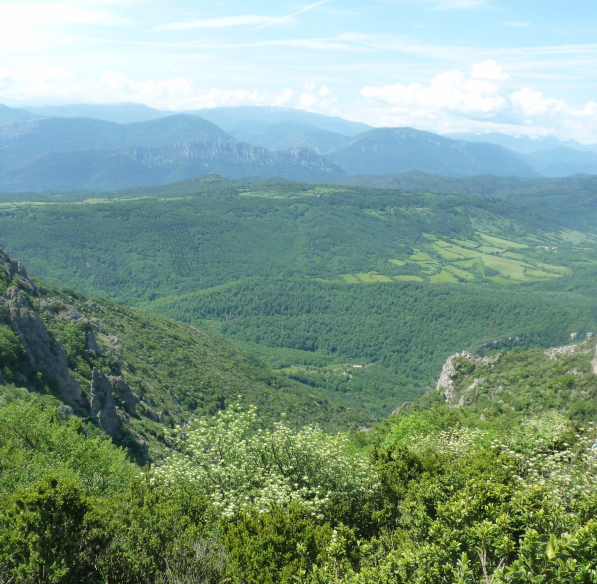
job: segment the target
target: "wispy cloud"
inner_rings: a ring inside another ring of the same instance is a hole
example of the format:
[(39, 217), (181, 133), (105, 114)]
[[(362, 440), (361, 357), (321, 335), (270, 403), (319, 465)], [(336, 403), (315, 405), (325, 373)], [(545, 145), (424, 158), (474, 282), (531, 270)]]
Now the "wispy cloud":
[(529, 21), (506, 21), (502, 23), (502, 24), (509, 27), (516, 28), (524, 28), (530, 26), (531, 22)]
[(155, 31), (180, 31), (200, 29), (216, 29), (243, 26), (254, 26), (258, 29), (273, 26), (288, 24), (295, 22), (297, 17), (332, 1), (333, 0), (320, 0), (301, 9), (293, 13), (281, 16), (273, 16), (249, 14), (216, 18), (202, 19), (193, 19), (185, 21), (174, 22), (159, 26), (151, 30)]
[(263, 24), (257, 28), (262, 28), (277, 25), (283, 24), (290, 21), (294, 20), (296, 17), (330, 2), (332, 0), (321, 0), (307, 6), (300, 10), (288, 15), (277, 18), (272, 19), (270, 23)]
[(482, 8), (491, 4), (494, 0), (385, 0), (394, 4), (407, 4), (421, 6), (427, 9), (427, 11), (438, 11), (461, 10), (469, 10)]

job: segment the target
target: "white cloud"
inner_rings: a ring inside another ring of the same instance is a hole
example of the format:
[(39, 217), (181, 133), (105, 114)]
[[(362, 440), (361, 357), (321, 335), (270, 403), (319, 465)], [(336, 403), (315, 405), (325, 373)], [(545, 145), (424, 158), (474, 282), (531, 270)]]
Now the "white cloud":
[(379, 126), (412, 126), (437, 132), (474, 131), (503, 131), (511, 133), (530, 132), (538, 134), (554, 133), (564, 138), (574, 138), (587, 142), (597, 142), (597, 102), (591, 100), (583, 107), (574, 107), (563, 100), (548, 96), (527, 86), (511, 91), (512, 80), (495, 61), (475, 64), (470, 75), (466, 75), (459, 71), (452, 71), (436, 75), (427, 86), (415, 83), (407, 85), (399, 84), (382, 87), (364, 87), (361, 91), (363, 102), (360, 108), (349, 112), (350, 118)]
[(514, 109), (520, 112), (525, 116), (543, 116), (547, 114), (551, 115), (566, 111), (567, 107), (565, 101), (552, 98), (546, 98), (542, 92), (535, 91), (527, 87), (511, 93), (511, 102)]
[(338, 101), (329, 87), (325, 86), (318, 87), (312, 83), (306, 83), (304, 86), (304, 91), (299, 97), (297, 104), (299, 108), (314, 112), (335, 114), (338, 112), (335, 108)]
[(503, 25), (514, 28), (524, 28), (530, 26), (531, 22), (529, 21), (507, 21), (503, 22)]
[(361, 91), (361, 95), (367, 100), (371, 100), (403, 108), (422, 110), (442, 110), (459, 112), (466, 114), (486, 115), (498, 112), (506, 107), (506, 100), (500, 95), (498, 86), (487, 81), (474, 79), (457, 70), (440, 74), (435, 76), (427, 88), (417, 83), (406, 85), (399, 84), (383, 87), (364, 87)]
[(57, 32), (60, 27), (71, 27), (84, 25), (105, 26), (120, 26), (133, 22), (115, 12), (105, 10), (103, 6), (94, 6), (95, 2), (89, 1), (86, 6), (81, 2), (14, 2), (0, 3), (0, 51), (19, 52), (38, 52), (43, 48), (49, 45), (59, 45), (68, 41), (63, 32)]
[(468, 10), (481, 8), (491, 4), (494, 0), (392, 0), (396, 3), (400, 3), (424, 6), (430, 11), (464, 10)]
[(254, 15), (240, 15), (238, 16), (226, 17), (207, 19), (194, 19), (186, 21), (176, 22), (156, 27), (151, 30), (158, 31), (180, 31), (198, 29), (214, 29), (241, 26), (261, 25), (271, 21), (271, 17)]
[[(294, 92), (289, 88), (276, 92), (268, 92), (259, 90), (206, 88), (202, 87), (194, 80), (180, 76), (162, 79), (134, 80), (121, 73), (107, 71), (98, 78), (77, 79), (70, 71), (58, 68), (35, 66), (29, 66), (18, 70), (0, 69), (0, 91), (4, 99), (14, 101), (26, 101), (35, 100), (98, 103), (123, 102), (139, 102), (159, 109), (182, 110), (224, 106), (251, 105), (283, 106), (294, 105)], [(321, 99), (327, 98), (323, 93)]]
[(488, 60), (481, 63), (474, 64), (471, 73), (471, 78), (476, 79), (492, 80), (497, 81), (510, 80), (513, 78), (501, 68), (495, 60)]
[(242, 26), (254, 26), (261, 28), (294, 23), (297, 17), (305, 13), (330, 2), (332, 0), (319, 0), (319, 1), (309, 5), (293, 13), (281, 16), (242, 15), (205, 19), (193, 19), (185, 21), (168, 23), (154, 28), (153, 31), (180, 31), (198, 29), (215, 29)]

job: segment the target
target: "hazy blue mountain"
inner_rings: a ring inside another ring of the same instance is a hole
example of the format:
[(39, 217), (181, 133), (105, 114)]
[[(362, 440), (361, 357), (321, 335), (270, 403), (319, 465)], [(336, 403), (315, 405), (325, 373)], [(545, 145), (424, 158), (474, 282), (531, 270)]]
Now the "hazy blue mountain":
[(292, 148), (280, 151), (270, 151), (261, 147), (227, 141), (209, 142), (194, 141), (151, 147), (132, 147), (94, 151), (53, 153), (39, 158), (27, 164), (0, 172), (0, 191), (32, 191), (78, 189), (112, 190), (122, 188), (166, 184), (210, 173), (214, 173), (233, 179), (249, 177), (260, 178), (281, 177), (293, 180), (311, 180), (326, 181), (346, 174), (341, 168), (313, 151), (303, 148)]
[(28, 110), (40, 117), (59, 117), (63, 118), (84, 117), (124, 124), (147, 121), (173, 115), (173, 112), (161, 111), (141, 104), (133, 103), (118, 103), (114, 104), (73, 104), (58, 106), (53, 106), (33, 107)]
[(36, 117), (33, 113), (23, 109), (14, 108), (1, 104), (0, 105), (0, 125), (8, 123), (17, 122), (33, 119)]
[(186, 112), (194, 115), (198, 115), (214, 123), (240, 140), (241, 133), (248, 134), (262, 134), (266, 128), (276, 124), (285, 123), (306, 124), (324, 130), (348, 136), (354, 136), (371, 128), (368, 125), (343, 119), (338, 117), (326, 116), (297, 109), (278, 107), (242, 106), (238, 107), (227, 107), (204, 109)]
[(34, 120), (0, 126), (0, 159), (4, 164), (22, 165), (42, 156), (60, 152), (87, 151), (130, 146), (149, 147), (189, 141), (233, 141), (232, 137), (213, 124), (196, 116), (178, 115), (151, 121), (128, 124), (121, 124), (88, 118), (51, 118)]
[(535, 136), (521, 135), (515, 136), (497, 132), (489, 132), (487, 133), (455, 133), (445, 135), (452, 139), (463, 140), (471, 142), (481, 142), (495, 144), (523, 154), (564, 147), (579, 150), (586, 150), (591, 147), (585, 146), (574, 140), (563, 141), (552, 135), (544, 136)]
[(551, 177), (557, 177), (572, 176), (578, 174), (597, 174), (597, 151), (581, 151), (571, 148), (560, 147), (547, 150), (541, 151), (526, 155), (525, 159), (531, 163), (540, 174)]
[(414, 170), (419, 170), (434, 174), (440, 174), (448, 176), (470, 176), (483, 173), (507, 176), (537, 176), (537, 172), (517, 155), (502, 147), (493, 144), (475, 143), (453, 140), (434, 134), (409, 128), (379, 128), (358, 135), (345, 145), (334, 150), (328, 156), (330, 160), (338, 164), (351, 174), (392, 174)]
[(348, 142), (351, 138), (345, 135), (318, 128), (312, 125), (293, 122), (283, 122), (263, 128), (260, 133), (237, 131), (234, 136), (240, 140), (271, 149), (276, 150), (292, 147), (302, 147), (309, 148), (319, 153), (324, 154)]

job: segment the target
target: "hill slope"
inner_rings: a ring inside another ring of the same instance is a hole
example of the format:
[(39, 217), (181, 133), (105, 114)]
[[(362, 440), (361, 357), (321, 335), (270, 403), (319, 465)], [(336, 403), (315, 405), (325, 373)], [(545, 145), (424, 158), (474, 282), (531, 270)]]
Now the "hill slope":
[(518, 338), (520, 346), (551, 345), (563, 342), (572, 331), (591, 329), (597, 317), (594, 295), (580, 283), (590, 281), (597, 268), (597, 240), (593, 235), (564, 229), (555, 217), (498, 200), (471, 196), (440, 195), (273, 182), (238, 183), (211, 177), (160, 188), (136, 189), (106, 197), (100, 194), (66, 195), (40, 195), (37, 201), (11, 203), (6, 194), (0, 207), (4, 237), (9, 249), (25, 259), (40, 276), (54, 284), (66, 283), (90, 294), (103, 295), (224, 334), (242, 343), (288, 377), (317, 388), (349, 408), (365, 409), (379, 417), (403, 401), (421, 394), (448, 354), (498, 339)]
[(365, 175), (336, 179), (334, 183), (345, 185), (440, 193), (474, 194), (501, 198), (513, 203), (523, 205), (548, 212), (564, 225), (570, 228), (594, 232), (597, 224), (597, 176), (577, 176), (562, 178), (532, 178), (500, 177), (492, 175), (477, 176), (468, 178), (457, 178), (433, 175), (420, 172), (410, 172), (397, 175)]
[(186, 112), (193, 115), (198, 115), (214, 123), (233, 135), (238, 139), (247, 139), (250, 134), (260, 134), (271, 126), (282, 123), (309, 125), (316, 128), (348, 136), (354, 136), (371, 128), (365, 124), (351, 121), (336, 117), (313, 113), (298, 109), (278, 107), (241, 106), (239, 107), (224, 107), (204, 109)]
[(129, 147), (151, 147), (194, 140), (199, 141), (232, 141), (232, 137), (211, 123), (195, 116), (177, 115), (151, 121), (128, 124), (121, 124), (88, 118), (48, 118), (4, 125), (0, 127), (0, 161), (17, 167), (45, 155), (59, 153)]
[(28, 110), (40, 117), (48, 117), (71, 118), (79, 117), (90, 118), (123, 124), (148, 121), (170, 116), (176, 114), (173, 112), (161, 111), (141, 104), (133, 103), (114, 103), (110, 104), (73, 104), (57, 106), (32, 107)]
[(330, 426), (370, 419), (355, 412), (347, 413), (317, 395), (311, 395), (313, 390), (271, 372), (260, 360), (221, 338), (177, 322), (125, 308), (99, 299), (91, 300), (71, 290), (60, 290), (31, 279), (22, 264), (13, 260), (0, 248), (0, 352), (1, 357), (0, 394), (19, 394), (18, 387), (40, 394), (46, 402), (67, 404), (78, 415), (91, 421), (113, 437), (117, 443), (127, 446), (138, 459), (158, 456), (163, 449), (164, 427), (188, 417), (193, 412), (213, 413), (242, 394), (244, 400), (276, 415), (283, 411), (296, 423), (308, 419)]
[(481, 143), (473, 143), (452, 140), (427, 132), (406, 128), (382, 128), (368, 131), (357, 136), (347, 144), (329, 153), (329, 159), (343, 167), (347, 171), (354, 174), (391, 174), (414, 170), (450, 176), (468, 176), (485, 173), (528, 177), (537, 175), (536, 171), (527, 163), (521, 160), (518, 156), (499, 146)]
[[(481, 410), (497, 412), (510, 410), (528, 415), (550, 410), (565, 412), (573, 419), (592, 419), (597, 412), (597, 392), (594, 381), (597, 374), (597, 348), (593, 331), (581, 337), (576, 332), (571, 335), (575, 341), (563, 346), (525, 351), (493, 353), (490, 357), (479, 358), (465, 352), (451, 356), (444, 365), (437, 387), (450, 406), (473, 406)], [(491, 344), (485, 348), (492, 350)]]
[(192, 141), (153, 147), (137, 147), (81, 152), (56, 153), (41, 157), (31, 163), (0, 173), (0, 187), (8, 191), (64, 189), (93, 189), (110, 190), (136, 186), (146, 186), (166, 184), (210, 173), (216, 173), (232, 179), (253, 177), (258, 178), (280, 177), (297, 180), (306, 179), (323, 181), (346, 175), (344, 171), (315, 152), (305, 148), (291, 148), (280, 151), (270, 151), (264, 148), (242, 143), (223, 141)]
[(0, 125), (15, 122), (20, 122), (33, 119), (37, 116), (30, 112), (22, 109), (15, 108), (11, 108), (6, 105), (0, 104)]

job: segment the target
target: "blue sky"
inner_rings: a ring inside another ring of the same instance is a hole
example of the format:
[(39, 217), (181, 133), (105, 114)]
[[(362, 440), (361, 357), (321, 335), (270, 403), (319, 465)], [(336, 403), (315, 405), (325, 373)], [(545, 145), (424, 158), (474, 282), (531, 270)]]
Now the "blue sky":
[(364, 121), (375, 126), (410, 126), (440, 132), (463, 131), (505, 131), (511, 133), (548, 134), (597, 143), (597, 19), (594, 1), (480, 0), (338, 0), (265, 2), (261, 0), (227, 1), (88, 0), (47, 2), (0, 0), (0, 102), (15, 105), (75, 102), (112, 102), (133, 101), (173, 111), (225, 105), (283, 105)]

